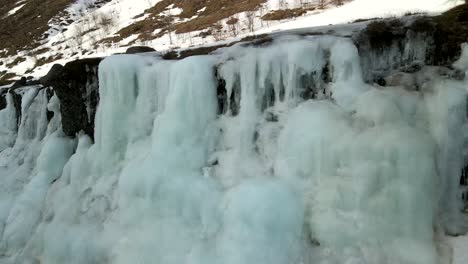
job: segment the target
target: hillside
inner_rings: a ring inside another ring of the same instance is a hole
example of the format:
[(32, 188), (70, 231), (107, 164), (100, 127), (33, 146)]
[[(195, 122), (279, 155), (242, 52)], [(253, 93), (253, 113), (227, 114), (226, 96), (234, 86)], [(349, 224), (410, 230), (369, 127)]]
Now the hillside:
[(400, 15), (409, 12), (441, 12), (462, 1), (433, 0), (431, 4), (421, 0), (407, 1), (334, 0), (245, 0), (239, 1), (217, 0), (43, 0), (8, 0), (0, 9), (0, 82), (5, 83), (22, 75), (42, 76), (48, 71), (53, 63), (65, 63), (77, 58), (103, 56), (123, 51), (130, 46), (150, 46), (159, 51), (184, 48), (233, 39), (238, 39), (254, 34), (267, 33), (272, 31), (350, 22), (356, 19)]

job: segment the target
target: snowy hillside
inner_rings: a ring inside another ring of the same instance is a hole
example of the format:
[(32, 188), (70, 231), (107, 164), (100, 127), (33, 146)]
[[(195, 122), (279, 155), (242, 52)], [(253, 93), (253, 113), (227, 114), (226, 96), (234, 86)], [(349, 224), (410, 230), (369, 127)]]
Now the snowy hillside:
[[(38, 14), (42, 8), (36, 8), (27, 0), (23, 0), (0, 8), (0, 16), (5, 13), (0, 20), (5, 22), (0, 28), (0, 56), (2, 60), (0, 64), (0, 79), (15, 78), (15, 75), (31, 75), (39, 77), (45, 74), (53, 63), (64, 63), (77, 58), (103, 56), (125, 51), (128, 46), (143, 45), (152, 47), (159, 51), (204, 45), (218, 41), (235, 40), (246, 36), (296, 28), (311, 27), (332, 24), (345, 23), (360, 19), (391, 16), (419, 12), (433, 14), (446, 10), (463, 1), (431, 0), (409, 0), (405, 1), (369, 0), (339, 1), (301, 0), (254, 0), (236, 1), (214, 0), (193, 1), (175, 0), (59, 0), (46, 5), (46, 9), (57, 14), (48, 14), (51, 18), (44, 24), (33, 25), (35, 29), (23, 32), (31, 23), (24, 21), (31, 19), (37, 21), (48, 13)], [(13, 44), (12, 40), (23, 41)], [(19, 29), (14, 26), (21, 25)]]

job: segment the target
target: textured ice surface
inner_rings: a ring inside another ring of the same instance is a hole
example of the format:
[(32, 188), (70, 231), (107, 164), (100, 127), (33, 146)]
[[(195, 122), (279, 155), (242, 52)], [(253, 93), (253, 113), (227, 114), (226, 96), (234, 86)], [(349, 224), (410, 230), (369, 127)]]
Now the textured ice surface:
[[(466, 110), (466, 83), (438, 79), (428, 84), (424, 92), (410, 92), (400, 87), (375, 87), (364, 83), (356, 47), (347, 39), (327, 37), (294, 38), (288, 37), (277, 40), (269, 47), (231, 47), (216, 55), (191, 57), (180, 61), (165, 61), (138, 55), (119, 55), (107, 58), (100, 65), (100, 103), (96, 115), (95, 143), (85, 135), (78, 135), (78, 141), (65, 138), (59, 125), (58, 99), (54, 96), (47, 106), (45, 90), (31, 89), (23, 98), (23, 115), (14, 147), (10, 142), (0, 154), (0, 263), (90, 264), (94, 263), (223, 264), (308, 264), (317, 263), (418, 264), (445, 263), (450, 258), (444, 250), (443, 231), (457, 234), (466, 231), (466, 222), (460, 212), (459, 176), (464, 163), (463, 151)], [(0, 113), (0, 121), (9, 123), (13, 112), (9, 98), (9, 106)], [(53, 119), (47, 124), (46, 109), (55, 112)], [(223, 109), (218, 109), (223, 96), (226, 104)], [(0, 137), (8, 143), (8, 132)], [(226, 88), (225, 96), (218, 90)], [(457, 67), (465, 65), (462, 59)]]
[(13, 146), (15, 139), (17, 127), (16, 110), (14, 106), (13, 99), (12, 95), (8, 93), (6, 96), (7, 107), (1, 110), (0, 111), (0, 152), (7, 148)]

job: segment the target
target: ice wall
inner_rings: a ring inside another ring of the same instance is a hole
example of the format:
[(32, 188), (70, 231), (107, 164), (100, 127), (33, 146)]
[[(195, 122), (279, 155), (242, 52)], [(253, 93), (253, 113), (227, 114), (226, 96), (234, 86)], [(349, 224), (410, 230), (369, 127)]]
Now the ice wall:
[[(460, 234), (467, 231), (467, 223), (460, 211), (462, 206), (458, 180), (465, 161), (466, 83), (433, 76), (424, 81), (424, 89), (416, 92), (399, 87), (381, 87), (364, 83), (357, 49), (348, 38), (320, 37), (284, 37), (265, 47), (236, 45), (213, 55), (192, 57), (179, 61), (166, 61), (143, 55), (118, 55), (107, 58), (100, 65), (100, 103), (96, 114), (95, 142), (82, 133), (77, 141), (66, 138), (61, 130), (57, 96), (48, 103), (46, 91), (33, 87), (23, 96), (22, 117), (15, 145), (0, 152), (0, 263), (90, 264), (115, 263), (203, 264), (378, 263), (424, 264), (450, 263), (442, 233)], [(0, 112), (0, 123), (7, 123), (14, 114), (10, 99), (8, 107)], [(466, 71), (466, 56), (455, 65)], [(55, 112), (51, 121), (47, 121), (47, 111)]]

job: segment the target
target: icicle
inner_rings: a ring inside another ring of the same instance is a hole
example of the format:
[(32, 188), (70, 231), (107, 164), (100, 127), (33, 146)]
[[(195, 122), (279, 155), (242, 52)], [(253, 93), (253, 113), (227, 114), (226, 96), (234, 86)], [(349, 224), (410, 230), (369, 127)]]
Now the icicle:
[(0, 111), (0, 152), (8, 148), (13, 146), (16, 137), (17, 129), (16, 110), (14, 104), (12, 95), (9, 93), (6, 94), (7, 103), (7, 107)]

